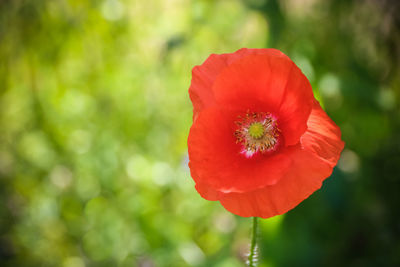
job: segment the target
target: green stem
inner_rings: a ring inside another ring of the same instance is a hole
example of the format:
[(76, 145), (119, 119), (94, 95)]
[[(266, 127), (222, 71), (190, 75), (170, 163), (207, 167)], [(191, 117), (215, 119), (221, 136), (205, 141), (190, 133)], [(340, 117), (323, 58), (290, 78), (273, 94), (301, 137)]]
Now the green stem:
[(248, 258), (248, 262), (247, 262), (249, 267), (256, 267), (257, 265), (257, 249), (258, 251), (257, 240), (258, 222), (258, 217), (253, 217), (252, 239), (251, 241), (250, 250)]

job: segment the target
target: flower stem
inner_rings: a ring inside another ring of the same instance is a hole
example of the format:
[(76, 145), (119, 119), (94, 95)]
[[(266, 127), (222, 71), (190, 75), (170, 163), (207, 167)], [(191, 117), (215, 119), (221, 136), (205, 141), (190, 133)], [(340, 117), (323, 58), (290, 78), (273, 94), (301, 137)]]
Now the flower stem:
[(251, 242), (250, 246), (250, 250), (247, 263), (249, 267), (256, 267), (257, 265), (257, 258), (258, 254), (257, 252), (258, 248), (257, 243), (258, 222), (258, 217), (253, 217), (252, 239)]

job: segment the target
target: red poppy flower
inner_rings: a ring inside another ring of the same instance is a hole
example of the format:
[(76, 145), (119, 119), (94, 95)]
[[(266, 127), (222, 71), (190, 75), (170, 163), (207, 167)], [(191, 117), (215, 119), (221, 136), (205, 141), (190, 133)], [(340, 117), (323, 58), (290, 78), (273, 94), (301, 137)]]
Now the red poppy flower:
[(194, 67), (189, 92), (194, 109), (193, 122), (188, 138), (189, 166), (198, 191), (202, 197), (208, 200), (218, 200), (230, 212), (245, 217), (253, 216), (266, 218), (284, 213), (293, 208), (315, 191), (321, 187), (323, 180), (330, 176), (344, 146), (338, 126), (328, 117), (314, 97), (310, 83), (298, 67), (283, 53), (274, 49), (240, 49), (234, 53), (217, 55), (213, 53), (202, 65)]

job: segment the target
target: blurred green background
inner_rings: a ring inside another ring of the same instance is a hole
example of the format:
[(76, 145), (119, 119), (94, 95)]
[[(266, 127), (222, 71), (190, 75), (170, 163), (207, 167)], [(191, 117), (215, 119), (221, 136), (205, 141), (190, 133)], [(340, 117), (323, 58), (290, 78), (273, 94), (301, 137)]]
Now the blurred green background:
[(52, 266), (73, 267), (96, 266), (201, 266), (234, 267), (243, 265), (243, 256), (248, 250), (251, 220), (230, 214), (218, 203), (204, 200), (197, 193), (189, 174), (186, 141), (192, 118), (192, 108), (188, 95), (192, 67), (202, 63), (210, 53), (232, 52), (242, 47), (256, 48), (275, 47), (290, 56), (306, 74), (325, 109), (341, 128), (346, 147), (332, 177), (325, 181), (323, 188), (285, 215), (261, 221), (260, 266), (400, 266), (400, 260), (400, 15), (399, 1), (379, 0), (360, 1), (332, 0), (197, 0), (1, 0), (0, 9), (0, 266)]

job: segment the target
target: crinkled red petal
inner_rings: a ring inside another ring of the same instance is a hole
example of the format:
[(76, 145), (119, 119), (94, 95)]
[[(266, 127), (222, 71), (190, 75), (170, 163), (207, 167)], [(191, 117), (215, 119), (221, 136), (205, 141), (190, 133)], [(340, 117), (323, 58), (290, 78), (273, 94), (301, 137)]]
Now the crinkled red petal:
[(277, 117), (279, 127), (282, 131), (286, 146), (294, 145), (299, 142), (301, 136), (305, 131), (307, 127), (307, 120), (312, 108), (312, 104), (314, 98), (311, 86), (307, 79), (297, 66), (285, 55), (251, 55), (241, 58), (222, 70), (216, 79), (213, 85), (213, 91), (217, 105), (227, 108), (232, 108), (244, 110), (249, 110), (253, 112), (270, 112)]
[(274, 49), (251, 49), (243, 48), (233, 53), (221, 54), (211, 54), (202, 65), (195, 66), (192, 71), (192, 81), (189, 90), (189, 94), (194, 107), (193, 112), (193, 118), (197, 117), (198, 112), (206, 108), (215, 104), (215, 99), (212, 90), (212, 86), (216, 78), (222, 70), (237, 60), (250, 55), (257, 55), (266, 54), (272, 56), (284, 56), (284, 54), (278, 50)]
[(304, 148), (311, 151), (315, 154), (322, 160), (329, 164), (333, 168), (336, 164), (340, 157), (340, 154), (344, 146), (344, 144), (341, 138), (341, 133), (340, 129), (329, 117), (321, 107), (319, 103), (315, 100), (314, 100), (312, 112), (307, 123), (308, 127), (306, 134), (301, 137), (301, 143)]

